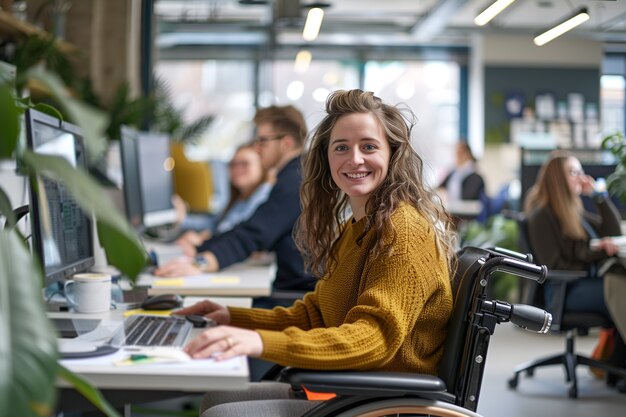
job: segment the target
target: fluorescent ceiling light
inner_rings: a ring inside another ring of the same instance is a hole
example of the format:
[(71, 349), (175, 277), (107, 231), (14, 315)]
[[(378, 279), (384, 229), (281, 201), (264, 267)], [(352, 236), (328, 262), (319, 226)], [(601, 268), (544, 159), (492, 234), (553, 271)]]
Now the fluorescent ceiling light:
[(557, 25), (534, 38), (534, 42), (537, 46), (541, 46), (549, 42), (590, 19), (587, 8), (582, 8), (573, 15)]
[(294, 68), (295, 72), (302, 74), (306, 72), (312, 59), (312, 55), (310, 51), (306, 50), (300, 50), (297, 54), (295, 59)]
[(493, 3), (477, 16), (475, 17), (474, 22), (477, 25), (482, 26), (490, 21), (500, 13), (508, 6), (516, 0), (497, 0)]
[(308, 41), (312, 41), (316, 39), (319, 33), (324, 15), (323, 9), (319, 8), (311, 8), (308, 12), (302, 35), (304, 40)]

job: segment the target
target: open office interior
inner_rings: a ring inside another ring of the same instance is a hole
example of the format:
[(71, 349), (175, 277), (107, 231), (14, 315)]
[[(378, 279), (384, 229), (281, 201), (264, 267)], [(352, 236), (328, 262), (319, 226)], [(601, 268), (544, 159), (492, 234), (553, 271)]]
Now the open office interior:
[[(552, 150), (568, 149), (598, 184), (610, 184), (613, 172), (626, 169), (624, 158), (602, 143), (611, 137), (622, 138), (626, 128), (626, 2), (617, 0), (333, 0), (316, 2), (301, 0), (0, 0), (0, 73), (13, 96), (30, 98), (30, 109), (23, 112), (16, 153), (8, 156), (0, 145), (0, 226), (9, 226), (6, 209), (30, 212), (16, 225), (46, 266), (46, 221), (62, 215), (48, 208), (56, 204), (73, 204), (59, 187), (28, 170), (37, 160), (16, 161), (15, 155), (24, 151), (65, 157), (103, 187), (107, 210), (115, 210), (128, 228), (145, 242), (171, 243), (178, 232), (181, 208), (192, 220), (216, 222), (230, 200), (229, 165), (239, 147), (257, 138), (253, 121), (256, 110), (273, 105), (293, 105), (303, 113), (310, 134), (324, 117), (326, 98), (335, 90), (363, 89), (415, 114), (411, 143), (424, 162), (423, 183), (436, 189), (453, 170), (459, 142), (469, 145), (484, 183), (483, 193), (460, 204), (449, 199), (447, 208), (456, 220), (459, 246), (498, 247), (523, 252), (516, 215), (523, 211), (524, 199)], [(561, 367), (538, 370), (532, 379), (523, 375), (514, 388), (509, 381), (519, 363), (564, 350), (566, 332), (535, 335), (509, 325), (498, 327), (490, 347), (477, 412), (485, 416), (568, 415), (621, 415), (626, 406), (626, 396), (582, 366), (578, 370), (578, 398), (570, 398)], [(71, 271), (109, 271), (111, 267), (101, 243), (103, 230), (92, 217), (76, 208), (73, 225), (61, 232), (77, 251), (60, 255), (72, 268), (62, 271), (44, 270), (46, 286), (71, 279)], [(128, 416), (156, 416), (198, 406), (198, 398), (207, 388), (186, 397), (155, 402), (153, 397), (124, 398)], [(73, 111), (76, 102), (104, 115), (99, 160), (90, 160), (90, 142), (67, 138), (89, 136)], [(233, 270), (216, 278), (217, 297), (256, 297), (270, 290), (266, 281), (246, 291), (231, 290), (241, 277), (258, 270)], [(512, 303), (522, 303), (527, 288), (511, 275), (489, 289), (496, 298)], [(589, 356), (598, 343), (599, 327), (594, 327), (587, 336), (576, 337), (576, 349)], [(57, 299), (49, 289), (43, 293), (49, 313), (57, 314), (66, 301)], [(626, 234), (626, 200), (609, 194), (621, 216), (622, 235)], [(544, 34), (572, 18), (575, 23), (551, 40)], [(167, 293), (170, 287), (152, 282), (151, 295)], [(12, 269), (0, 262), (1, 280), (9, 280)], [(111, 302), (124, 301), (114, 282)], [(46, 138), (64, 136), (66, 140), (52, 147)], [(0, 124), (0, 140), (5, 141), (10, 128)], [(13, 363), (10, 355), (0, 359), (0, 367)], [(488, 15), (492, 3), (502, 11)], [(185, 295), (196, 297), (204, 294), (203, 289)], [(58, 415), (77, 416), (75, 409)]]

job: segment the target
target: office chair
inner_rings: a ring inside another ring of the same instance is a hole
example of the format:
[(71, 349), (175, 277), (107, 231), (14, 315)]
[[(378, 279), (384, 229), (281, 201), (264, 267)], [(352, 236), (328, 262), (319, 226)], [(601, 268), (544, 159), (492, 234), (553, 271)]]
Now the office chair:
[(295, 390), (303, 386), (312, 391), (338, 394), (335, 398), (322, 402), (303, 417), (336, 416), (383, 416), (409, 413), (444, 417), (479, 416), (476, 413), (489, 341), (498, 323), (510, 321), (532, 331), (547, 332), (551, 322), (551, 315), (540, 309), (520, 304), (516, 305), (489, 299), (486, 294), (487, 283), (493, 273), (503, 271), (540, 282), (545, 279), (546, 268), (529, 263), (524, 256), (511, 251), (490, 250), (466, 247), (458, 255), (458, 266), (453, 282), (454, 308), (450, 319), (443, 358), (440, 364), (439, 376), (388, 372), (328, 371), (315, 371), (285, 367), (280, 373), (280, 380), (291, 383)]
[[(515, 389), (519, 382), (519, 374), (524, 373), (532, 377), (536, 368), (554, 365), (563, 365), (567, 384), (569, 397), (574, 398), (578, 397), (578, 383), (576, 373), (577, 365), (583, 365), (604, 370), (607, 374), (626, 379), (626, 369), (613, 366), (609, 363), (593, 359), (587, 356), (577, 354), (575, 350), (575, 335), (588, 335), (590, 329), (596, 327), (611, 327), (612, 323), (602, 315), (597, 313), (578, 311), (565, 311), (565, 301), (568, 284), (587, 276), (587, 271), (550, 270), (546, 279), (556, 287), (550, 305), (546, 305), (543, 295), (543, 288), (539, 288), (536, 283), (528, 282), (523, 290), (522, 302), (546, 309), (551, 312), (553, 319), (551, 330), (556, 333), (565, 333), (565, 351), (543, 357), (518, 365), (514, 370), (514, 376), (507, 382), (510, 388)], [(510, 217), (515, 218), (518, 224), (521, 250), (534, 255), (529, 238), (527, 221), (524, 215), (520, 213), (509, 213)]]

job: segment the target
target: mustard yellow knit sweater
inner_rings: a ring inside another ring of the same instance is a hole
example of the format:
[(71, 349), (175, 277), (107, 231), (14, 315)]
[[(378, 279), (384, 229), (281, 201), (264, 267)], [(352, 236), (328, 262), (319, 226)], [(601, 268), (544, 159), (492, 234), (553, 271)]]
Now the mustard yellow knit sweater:
[(318, 282), (315, 290), (289, 308), (277, 307), (271, 310), (230, 307), (232, 325), (257, 330), (263, 339), (264, 347), (262, 358), (282, 365), (323, 370), (379, 370), (436, 374), (442, 354), (447, 324), (452, 308), (452, 295), (446, 259), (437, 252), (432, 226), (412, 206), (402, 205), (392, 214), (392, 222), (397, 234), (397, 240), (392, 253), (372, 259), (368, 255), (373, 236), (369, 232), (359, 246), (356, 241), (364, 227), (364, 219), (358, 222), (349, 221), (344, 229), (338, 248), (338, 262), (333, 271)]

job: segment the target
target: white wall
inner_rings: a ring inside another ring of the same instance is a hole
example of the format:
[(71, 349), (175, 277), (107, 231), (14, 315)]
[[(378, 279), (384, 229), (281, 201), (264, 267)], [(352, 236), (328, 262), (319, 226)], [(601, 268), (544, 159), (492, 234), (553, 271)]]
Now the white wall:
[(535, 46), (530, 36), (485, 36), (483, 42), (483, 57), (485, 65), (555, 67), (601, 67), (603, 55), (603, 46), (601, 42), (567, 37), (559, 38), (541, 47)]

